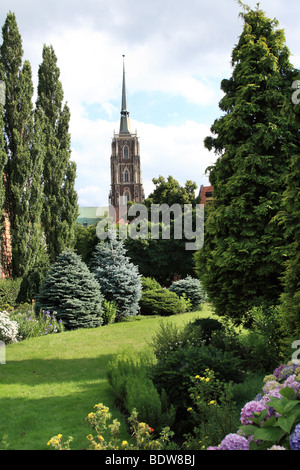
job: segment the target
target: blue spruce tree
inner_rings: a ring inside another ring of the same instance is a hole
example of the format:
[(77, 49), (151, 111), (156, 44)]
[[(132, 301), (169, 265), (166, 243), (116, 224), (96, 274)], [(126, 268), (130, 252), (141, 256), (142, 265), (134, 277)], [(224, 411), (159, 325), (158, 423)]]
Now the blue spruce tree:
[(107, 301), (113, 301), (117, 307), (116, 321), (119, 321), (129, 316), (133, 316), (137, 314), (139, 309), (139, 301), (141, 297), (142, 288), (141, 275), (139, 274), (137, 266), (134, 265), (126, 255), (126, 250), (122, 241), (118, 240), (114, 232), (110, 232), (109, 236), (107, 241), (100, 241), (96, 247), (91, 262), (91, 267), (96, 279), (99, 283), (101, 292)]

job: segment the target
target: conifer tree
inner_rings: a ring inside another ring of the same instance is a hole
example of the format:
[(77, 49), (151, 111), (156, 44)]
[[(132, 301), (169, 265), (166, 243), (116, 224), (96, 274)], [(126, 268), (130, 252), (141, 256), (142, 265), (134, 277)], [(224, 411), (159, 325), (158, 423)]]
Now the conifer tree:
[[(278, 219), (282, 220), (286, 238), (291, 241), (290, 248), (283, 277), (284, 292), (282, 296), (282, 325), (284, 333), (290, 338), (299, 339), (300, 331), (300, 137), (297, 131), (298, 141), (298, 153), (293, 155), (290, 170), (287, 179), (286, 189), (284, 193), (283, 206), (283, 211), (279, 215)], [(296, 113), (298, 129), (300, 128), (300, 104), (298, 103), (292, 111)]]
[(91, 328), (102, 325), (102, 315), (103, 311), (102, 306), (103, 298), (98, 283), (93, 275), (78, 255), (70, 251), (64, 251), (57, 259), (50, 268), (49, 272), (43, 281), (40, 290), (35, 299), (35, 310), (38, 314), (41, 310), (45, 311), (56, 312), (56, 318), (62, 321), (66, 329)]
[(33, 90), (31, 66), (28, 61), (23, 62), (22, 40), (18, 28), (15, 15), (9, 12), (2, 30), (3, 34), (3, 42), (0, 49), (0, 77), (6, 84), (6, 99), (4, 116), (7, 162), (5, 169), (5, 209), (9, 217), (11, 232), (12, 257), (11, 264), (11, 273), (13, 277), (22, 277), (34, 267), (42, 249), (40, 233), (41, 233), (40, 218), (41, 208), (39, 211), (41, 192), (37, 196), (37, 200), (32, 192), (32, 185), (41, 185), (41, 165), (39, 161), (43, 158), (43, 154), (36, 150), (36, 142), (37, 132), (35, 128), (33, 106), (32, 102)]
[(75, 243), (75, 224), (78, 214), (77, 194), (74, 188), (76, 173), (76, 164), (71, 160), (70, 137), (69, 130), (70, 112), (67, 104), (63, 105), (63, 91), (60, 79), (60, 71), (57, 65), (57, 59), (53, 47), (45, 45), (43, 49), (43, 61), (39, 68), (37, 108), (43, 110), (44, 114), (45, 156), (44, 162), (43, 177), (45, 199), (42, 220), (50, 259), (52, 263), (65, 248), (73, 248)]
[(4, 178), (4, 169), (6, 165), (7, 161), (7, 156), (5, 148), (4, 128), (4, 122), (3, 118), (4, 108), (3, 104), (0, 101), (0, 229), (2, 228), (3, 224), (3, 214), (5, 197)]
[(116, 321), (122, 320), (126, 317), (136, 315), (138, 312), (142, 289), (141, 275), (139, 274), (138, 269), (130, 260), (126, 255), (126, 250), (122, 240), (118, 240), (115, 233), (111, 232), (107, 241), (100, 241), (96, 247), (91, 262), (91, 267), (96, 279), (99, 283), (102, 294), (107, 301), (113, 301), (117, 307)]
[(283, 111), (291, 97), (291, 86), (295, 71), (289, 60), (289, 51), (286, 45), (284, 31), (277, 29), (278, 20), (270, 20), (259, 7), (253, 10), (239, 2), (245, 10), (241, 15), (244, 21), (243, 31), (232, 54), (233, 73), (231, 78), (222, 81), (221, 87), (225, 94), (220, 103), (220, 108), (225, 114), (215, 121), (211, 129), (213, 136), (206, 138), (205, 145), (209, 150), (213, 149), (218, 156), (216, 163), (209, 170), (210, 181), (214, 188), (213, 203), (207, 212), (204, 247), (196, 256), (197, 271), (218, 314), (230, 316), (238, 322), (251, 306), (263, 303), (277, 304), (282, 289), (280, 280), (288, 242), (274, 221), (274, 217), (280, 209), (291, 157), (296, 148), (294, 122)]

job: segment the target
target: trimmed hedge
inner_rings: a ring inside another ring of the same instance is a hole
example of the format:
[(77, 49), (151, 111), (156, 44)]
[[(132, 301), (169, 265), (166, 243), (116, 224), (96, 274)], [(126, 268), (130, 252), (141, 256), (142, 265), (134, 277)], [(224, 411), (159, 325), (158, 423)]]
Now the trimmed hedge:
[(167, 316), (176, 314), (181, 313), (185, 310), (185, 303), (179, 298), (177, 294), (166, 289), (161, 290), (149, 290), (144, 292), (140, 301), (141, 315), (154, 315)]

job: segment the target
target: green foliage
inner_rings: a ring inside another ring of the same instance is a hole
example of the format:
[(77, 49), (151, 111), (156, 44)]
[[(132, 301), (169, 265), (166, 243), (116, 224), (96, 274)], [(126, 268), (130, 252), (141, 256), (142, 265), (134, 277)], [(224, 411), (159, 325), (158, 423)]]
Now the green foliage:
[(99, 240), (96, 233), (96, 226), (94, 225), (86, 227), (86, 228), (82, 225), (77, 223), (75, 226), (75, 244), (74, 248), (77, 254), (81, 256), (82, 260), (87, 264), (88, 264)]
[[(183, 238), (182, 240), (174, 239), (172, 229), (170, 239), (151, 239), (151, 236), (147, 239), (134, 239), (128, 238), (125, 242), (127, 253), (133, 263), (139, 267), (139, 271), (143, 276), (155, 278), (161, 285), (169, 285), (172, 281), (175, 274), (185, 276), (194, 274), (194, 251), (186, 251), (185, 246), (186, 241)], [(152, 226), (149, 222), (149, 234)], [(162, 228), (160, 225), (159, 232), (161, 233)]]
[(297, 147), (297, 130), (293, 113), (289, 112), (291, 108), (291, 85), (296, 72), (289, 61), (289, 52), (285, 44), (284, 32), (277, 29), (278, 23), (267, 18), (258, 6), (256, 10), (249, 9), (241, 15), (245, 21), (243, 31), (232, 53), (233, 77), (222, 81), (221, 87), (225, 95), (220, 102), (220, 108), (224, 113), (222, 117), (216, 120), (211, 128), (212, 136), (205, 140), (205, 147), (219, 155), (216, 163), (208, 169), (210, 181), (214, 188), (213, 204), (207, 209), (204, 247), (196, 256), (197, 272), (218, 314), (234, 318), (238, 324), (241, 318), (251, 307), (259, 305), (264, 301), (272, 305), (277, 303), (282, 291), (280, 279), (289, 244), (282, 236), (282, 230), (273, 219), (282, 207), (282, 199), (291, 158)]
[(20, 286), (23, 279), (0, 279), (0, 311), (13, 309), (17, 305), (17, 301), (19, 294)]
[(117, 313), (117, 308), (116, 304), (112, 301), (103, 300), (103, 312), (102, 316), (103, 320), (103, 325), (111, 324), (115, 322), (116, 317)]
[(35, 312), (38, 314), (40, 310), (56, 312), (56, 318), (62, 321), (66, 329), (87, 328), (99, 327), (102, 323), (102, 315), (103, 311), (102, 304), (103, 298), (98, 284), (93, 275), (88, 269), (79, 256), (72, 252), (66, 251), (59, 256), (57, 260), (51, 267), (48, 274), (42, 283), (40, 291), (35, 300)]
[(53, 47), (44, 45), (43, 52), (43, 61), (39, 68), (38, 75), (38, 95), (35, 109), (43, 113), (43, 132), (45, 137), (44, 148), (45, 153), (43, 171), (44, 192), (45, 196), (42, 219), (50, 261), (53, 263), (62, 251), (74, 247), (75, 241), (75, 224), (78, 214), (77, 194), (74, 188), (76, 173), (76, 165), (71, 159), (71, 140), (69, 132), (70, 111), (67, 104), (63, 105), (63, 92), (57, 60)]
[(156, 315), (167, 316), (176, 314), (181, 313), (185, 311), (185, 302), (180, 299), (177, 294), (166, 289), (162, 290), (148, 290), (144, 292), (140, 301), (141, 315)]
[[(285, 264), (285, 271), (283, 276), (284, 292), (281, 299), (282, 303), (282, 312), (283, 328), (286, 334), (298, 340), (300, 333), (300, 221), (300, 201), (299, 192), (300, 170), (300, 154), (293, 156), (290, 171), (287, 180), (287, 188), (284, 194), (283, 204), (284, 210), (282, 217), (284, 224), (285, 236), (291, 240), (290, 251), (288, 258)], [(300, 113), (298, 104), (296, 109), (298, 120)]]
[(141, 277), (136, 266), (130, 260), (126, 255), (126, 250), (122, 241), (117, 239), (115, 234), (111, 233), (108, 241), (100, 241), (96, 247), (91, 262), (91, 268), (100, 286), (102, 294), (106, 300), (114, 302), (117, 307), (116, 321), (138, 314), (139, 302), (142, 290), (141, 283)]
[(177, 428), (180, 432), (187, 431), (192, 426), (191, 418), (187, 411), (191, 404), (191, 399), (188, 391), (191, 386), (191, 377), (198, 375), (205, 375), (206, 369), (214, 370), (216, 379), (220, 381), (237, 383), (243, 379), (242, 364), (241, 360), (235, 351), (227, 350), (219, 345), (211, 344), (209, 340), (205, 341), (206, 336), (212, 336), (214, 332), (213, 327), (218, 325), (211, 325), (211, 330), (207, 323), (207, 327), (206, 331), (201, 329), (200, 325), (189, 323), (181, 330), (171, 324), (161, 323), (160, 328), (152, 341), (153, 348), (157, 361), (152, 368), (152, 380), (159, 391), (164, 389), (170, 401), (176, 407), (176, 418)]
[(192, 402), (192, 406), (189, 408), (194, 424), (193, 434), (187, 436), (188, 439), (186, 445), (193, 446), (192, 448), (200, 450), (209, 446), (216, 446), (223, 438), (227, 434), (236, 432), (239, 425), (239, 413), (233, 400), (233, 384), (221, 381), (216, 378), (213, 370), (206, 370), (203, 376), (196, 375), (195, 377), (191, 377), (191, 385), (189, 391)]
[[(43, 202), (42, 196), (43, 190), (41, 183), (44, 154), (42, 146), (43, 136), (35, 114), (33, 110), (32, 100), (34, 91), (33, 87), (31, 67), (28, 61), (23, 62), (22, 40), (18, 28), (15, 15), (10, 12), (7, 16), (5, 23), (2, 29), (3, 40), (0, 50), (0, 77), (6, 84), (6, 100), (4, 110), (5, 145), (7, 156), (7, 162), (5, 168), (5, 209), (9, 218), (11, 234), (12, 258), (5, 261), (13, 278), (25, 275), (32, 269), (36, 269), (40, 261), (40, 254), (44, 251), (41, 223), (41, 214)], [(0, 172), (4, 160), (0, 159)]]
[(18, 323), (18, 327), (19, 334), (22, 340), (29, 338), (35, 337), (42, 336), (54, 333), (58, 333), (64, 331), (64, 326), (61, 321), (56, 319), (55, 312), (52, 314), (49, 312), (41, 312), (37, 315), (34, 311), (28, 311), (25, 313), (21, 313), (15, 312), (11, 314), (11, 318)]
[(170, 175), (166, 181), (164, 177), (160, 176), (157, 178), (153, 178), (153, 182), (155, 186), (154, 190), (148, 197), (145, 201), (146, 205), (150, 210), (151, 204), (168, 204), (170, 207), (174, 204), (179, 204), (183, 206), (185, 204), (195, 204), (196, 200), (195, 191), (197, 187), (196, 183), (188, 180), (183, 188), (180, 184)]
[(192, 278), (191, 276), (188, 276), (184, 279), (173, 282), (169, 289), (171, 292), (175, 292), (180, 298), (184, 293), (191, 302), (191, 309), (195, 311), (202, 308), (202, 304), (205, 299), (205, 294), (202, 287), (201, 282), (197, 279)]
[(153, 278), (149, 277), (145, 277), (143, 276), (141, 280), (142, 280), (142, 288), (143, 292), (150, 290), (162, 290), (162, 286), (160, 285), (158, 281), (157, 281)]
[(241, 338), (245, 341), (244, 346), (248, 343), (249, 359), (248, 365), (252, 360), (252, 365), (267, 371), (275, 368), (280, 361), (281, 357), (281, 348), (283, 336), (282, 327), (282, 318), (281, 309), (277, 306), (261, 306), (252, 308), (249, 313), (252, 323), (249, 334)]
[(157, 431), (165, 426), (170, 426), (174, 423), (175, 413), (174, 408), (169, 405), (165, 392), (159, 394), (150, 377), (149, 372), (152, 362), (148, 355), (144, 354), (135, 355), (123, 353), (119, 355), (110, 362), (107, 369), (107, 375), (114, 399), (120, 408), (125, 410), (128, 415), (134, 408), (136, 409), (142, 421), (146, 422)]

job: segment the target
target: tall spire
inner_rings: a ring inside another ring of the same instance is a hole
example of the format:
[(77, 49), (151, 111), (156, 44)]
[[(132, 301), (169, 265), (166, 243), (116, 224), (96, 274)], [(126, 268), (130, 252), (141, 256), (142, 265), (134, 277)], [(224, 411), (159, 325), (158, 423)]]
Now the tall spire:
[(120, 130), (119, 134), (131, 134), (130, 127), (129, 112), (127, 108), (127, 97), (126, 92), (125, 71), (125, 64), (124, 57), (125, 57), (123, 54), (123, 74), (122, 95), (122, 102), (121, 111)]

